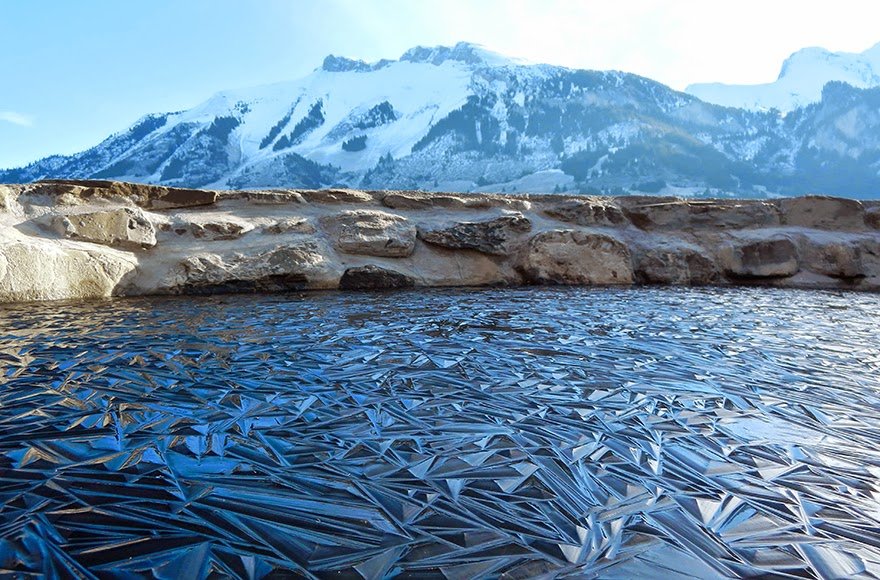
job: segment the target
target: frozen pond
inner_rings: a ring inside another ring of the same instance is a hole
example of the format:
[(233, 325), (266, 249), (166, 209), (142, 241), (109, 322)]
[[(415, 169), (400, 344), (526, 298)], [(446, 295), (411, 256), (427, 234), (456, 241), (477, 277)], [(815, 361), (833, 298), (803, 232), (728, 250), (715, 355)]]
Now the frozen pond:
[(541, 576), (624, 578), (765, 576), (816, 577), (880, 577), (880, 295), (761, 289), (525, 289), (147, 299), (0, 307), (0, 571), (58, 576), (259, 577), (271, 575), (315, 577), (530, 578)]

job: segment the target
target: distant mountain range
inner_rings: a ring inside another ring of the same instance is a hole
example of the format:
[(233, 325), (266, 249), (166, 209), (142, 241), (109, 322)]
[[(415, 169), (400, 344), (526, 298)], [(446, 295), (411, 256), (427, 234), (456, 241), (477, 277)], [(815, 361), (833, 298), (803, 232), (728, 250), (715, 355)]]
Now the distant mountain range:
[(395, 61), (364, 62), (330, 55), (312, 74), (296, 81), (220, 93), (188, 111), (150, 115), (92, 148), (76, 155), (47, 157), (22, 168), (0, 171), (0, 182), (23, 182), (46, 178), (101, 178), (208, 188), (322, 187), (329, 186), (457, 191), (624, 193), (640, 192), (701, 196), (774, 196), (814, 192), (864, 198), (880, 196), (880, 83), (877, 46), (861, 55), (837, 55), (816, 49), (801, 50), (788, 60), (777, 83), (747, 87), (694, 85), (685, 94), (646, 78), (622, 72), (602, 72), (520, 63), (466, 42), (452, 47), (412, 48)]
[(834, 53), (819, 47), (805, 48), (795, 53), (784, 62), (777, 80), (771, 83), (754, 85), (728, 85), (720, 83), (694, 84), (687, 87), (685, 91), (707, 102), (724, 106), (756, 110), (767, 110), (776, 109), (783, 114), (820, 101), (824, 87), (828, 82), (839, 81), (857, 88), (871, 88), (880, 86), (880, 43), (862, 53)]

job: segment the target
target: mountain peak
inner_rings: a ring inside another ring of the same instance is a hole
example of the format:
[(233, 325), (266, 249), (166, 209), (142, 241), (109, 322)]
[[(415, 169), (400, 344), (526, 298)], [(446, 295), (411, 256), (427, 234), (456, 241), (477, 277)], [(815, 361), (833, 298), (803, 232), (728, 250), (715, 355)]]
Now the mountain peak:
[(321, 69), (328, 72), (365, 72), (372, 70), (372, 66), (361, 60), (357, 60), (330, 54), (326, 57), (322, 64)]
[(823, 62), (829, 62), (839, 55), (821, 47), (808, 47), (799, 50), (790, 55), (783, 63), (777, 80), (781, 80), (790, 74), (797, 66), (808, 66), (812, 64)]
[(480, 45), (466, 42), (459, 42), (454, 47), (442, 46), (427, 47), (417, 46), (406, 51), (400, 58), (400, 62), (425, 63), (439, 65), (450, 60), (472, 65), (498, 65), (513, 64), (512, 60), (504, 56), (489, 50)]
[[(408, 50), (400, 57), (399, 62), (439, 65), (449, 61), (453, 61), (475, 66), (503, 66), (517, 63), (515, 60), (489, 50), (480, 45), (466, 42), (460, 42), (453, 46), (435, 46), (431, 47), (417, 46)], [(367, 72), (380, 69), (396, 61), (385, 59), (372, 63), (331, 54), (325, 58), (320, 69), (327, 72)]]

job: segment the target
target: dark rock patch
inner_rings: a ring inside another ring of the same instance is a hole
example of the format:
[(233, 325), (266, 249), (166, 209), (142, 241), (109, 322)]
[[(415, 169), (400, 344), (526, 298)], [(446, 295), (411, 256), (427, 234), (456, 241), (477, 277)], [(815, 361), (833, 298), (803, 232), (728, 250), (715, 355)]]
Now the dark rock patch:
[(350, 268), (345, 271), (340, 280), (339, 286), (340, 290), (379, 290), (409, 288), (415, 285), (414, 279), (402, 273), (372, 265)]
[(507, 255), (510, 250), (509, 245), (519, 234), (530, 231), (532, 226), (531, 222), (520, 214), (504, 216), (491, 220), (480, 222), (462, 222), (448, 228), (436, 230), (419, 231), (419, 238), (427, 243), (451, 249), (465, 249), (474, 250), (493, 255)]
[(308, 280), (305, 275), (294, 273), (285, 273), (283, 274), (275, 274), (255, 279), (230, 279), (214, 283), (188, 283), (178, 287), (178, 293), (186, 295), (204, 295), (246, 293), (277, 293), (303, 290), (307, 287)]

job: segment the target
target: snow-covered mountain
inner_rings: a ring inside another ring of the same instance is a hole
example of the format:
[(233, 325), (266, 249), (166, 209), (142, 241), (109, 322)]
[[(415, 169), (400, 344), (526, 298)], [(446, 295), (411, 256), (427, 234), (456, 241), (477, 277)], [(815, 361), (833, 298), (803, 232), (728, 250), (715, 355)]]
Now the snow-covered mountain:
[(621, 72), (588, 71), (516, 62), (472, 44), (461, 43), (453, 47), (413, 48), (398, 60), (369, 63), (330, 55), (312, 74), (292, 82), (220, 93), (189, 111), (147, 115), (130, 128), (79, 154), (46, 158), (23, 168), (0, 171), (0, 182), (22, 182), (47, 177), (109, 178), (161, 184), (217, 188), (353, 186), (357, 187), (465, 191), (625, 193), (634, 191), (691, 195), (745, 195), (798, 194), (812, 191), (866, 197), (880, 194), (880, 89), (857, 89), (839, 82), (826, 85), (818, 102), (785, 115), (716, 106), (643, 77)]
[(724, 106), (756, 110), (766, 110), (775, 109), (783, 113), (820, 101), (823, 87), (829, 82), (836, 81), (843, 82), (858, 88), (880, 87), (880, 43), (862, 53), (831, 52), (819, 47), (805, 48), (794, 53), (784, 62), (777, 80), (771, 83), (751, 85), (731, 85), (719, 83), (692, 84), (686, 88), (686, 92), (708, 102)]

